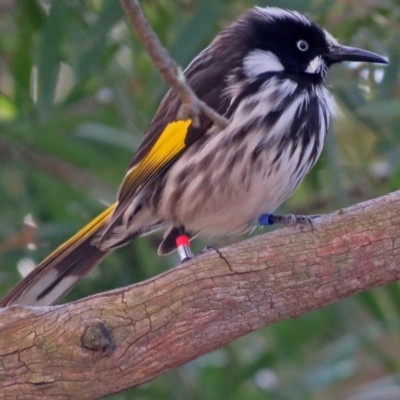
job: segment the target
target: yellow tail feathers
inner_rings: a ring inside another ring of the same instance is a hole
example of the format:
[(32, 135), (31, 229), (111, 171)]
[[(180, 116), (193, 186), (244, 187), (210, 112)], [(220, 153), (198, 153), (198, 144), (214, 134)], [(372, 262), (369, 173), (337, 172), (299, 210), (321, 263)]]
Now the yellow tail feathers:
[(95, 232), (99, 230), (107, 222), (109, 218), (112, 214), (117, 205), (116, 201), (86, 225), (68, 240), (62, 244), (57, 248), (48, 256), (40, 263), (42, 264), (47, 263), (53, 258), (57, 256), (65, 250), (74, 248), (77, 244), (89, 237)]
[(113, 214), (118, 224), (118, 213), (123, 213), (139, 191), (150, 181), (155, 178), (165, 168), (185, 149), (185, 141), (191, 121), (190, 119), (171, 122), (165, 128), (146, 156), (128, 171), (122, 184), (119, 194), (119, 200), (111, 205), (68, 240), (62, 244), (47, 257), (9, 293), (0, 302), (0, 307), (13, 304), (22, 304), (40, 306), (53, 304), (60, 298), (70, 291), (73, 286), (105, 257), (111, 250), (101, 250), (96, 243), (96, 239), (107, 231), (106, 224), (110, 221), (109, 229), (113, 229), (113, 222), (111, 218)]

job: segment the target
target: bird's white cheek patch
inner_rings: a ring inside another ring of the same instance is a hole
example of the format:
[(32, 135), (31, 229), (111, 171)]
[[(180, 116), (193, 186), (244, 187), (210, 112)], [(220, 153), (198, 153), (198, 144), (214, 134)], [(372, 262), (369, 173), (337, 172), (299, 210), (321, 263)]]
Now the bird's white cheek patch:
[(311, 73), (313, 74), (318, 73), (322, 71), (324, 67), (324, 63), (323, 59), (319, 56), (318, 56), (313, 59), (310, 62), (306, 70), (307, 73)]
[(272, 53), (268, 51), (258, 50), (254, 50), (247, 55), (244, 60), (244, 69), (246, 74), (249, 78), (258, 76), (263, 73), (275, 71), (282, 71), (285, 69), (277, 57)]

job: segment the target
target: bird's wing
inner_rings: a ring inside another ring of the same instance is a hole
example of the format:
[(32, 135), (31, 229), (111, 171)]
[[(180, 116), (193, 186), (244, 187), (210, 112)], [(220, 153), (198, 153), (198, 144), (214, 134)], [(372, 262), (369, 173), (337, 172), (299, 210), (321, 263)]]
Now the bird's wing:
[[(190, 119), (186, 120), (177, 120), (177, 114), (182, 103), (178, 95), (174, 90), (170, 90), (165, 96), (150, 125), (146, 131), (144, 140), (139, 148), (130, 164), (126, 175), (119, 189), (117, 207), (106, 230), (105, 235), (117, 224), (134, 197), (151, 181), (159, 176), (169, 168), (179, 155), (193, 143), (205, 135), (214, 123), (202, 113), (199, 118), (199, 126), (195, 127)], [(227, 82), (226, 77), (227, 72), (226, 57), (222, 61), (215, 46), (211, 46), (198, 55), (184, 72), (186, 80), (198, 97), (223, 116), (229, 107), (230, 100), (226, 93)]]

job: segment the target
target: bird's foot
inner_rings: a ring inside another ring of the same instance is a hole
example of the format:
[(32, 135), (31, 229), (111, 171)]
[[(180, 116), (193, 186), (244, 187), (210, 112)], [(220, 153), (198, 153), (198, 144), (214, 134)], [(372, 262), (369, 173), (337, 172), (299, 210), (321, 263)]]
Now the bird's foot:
[(318, 214), (316, 215), (296, 215), (290, 214), (284, 215), (264, 214), (259, 217), (257, 221), (258, 225), (265, 226), (270, 226), (276, 224), (276, 223), (284, 225), (290, 225), (294, 227), (299, 226), (305, 226), (307, 225), (314, 229), (313, 221), (322, 216)]
[(212, 251), (218, 251), (218, 248), (217, 250), (216, 246), (211, 245), (207, 245), (202, 249), (200, 254), (204, 254), (208, 253)]

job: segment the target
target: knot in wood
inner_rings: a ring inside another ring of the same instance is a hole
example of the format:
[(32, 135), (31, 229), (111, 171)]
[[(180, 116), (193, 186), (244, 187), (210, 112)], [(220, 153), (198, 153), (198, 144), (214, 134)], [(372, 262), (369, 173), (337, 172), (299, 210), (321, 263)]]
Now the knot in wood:
[(104, 321), (97, 319), (93, 320), (85, 321), (88, 325), (85, 329), (83, 334), (81, 338), (82, 342), (82, 347), (97, 352), (107, 355), (111, 354), (114, 350), (116, 346), (114, 337), (111, 329), (106, 325)]

